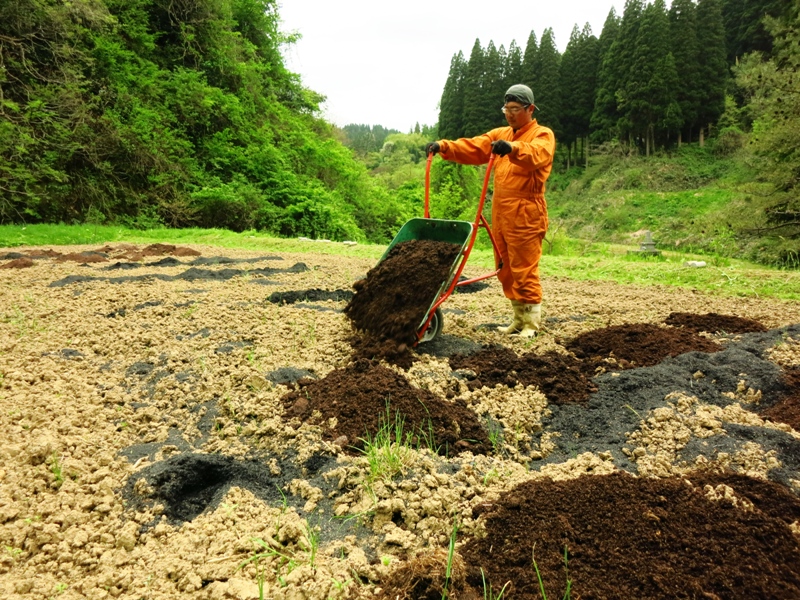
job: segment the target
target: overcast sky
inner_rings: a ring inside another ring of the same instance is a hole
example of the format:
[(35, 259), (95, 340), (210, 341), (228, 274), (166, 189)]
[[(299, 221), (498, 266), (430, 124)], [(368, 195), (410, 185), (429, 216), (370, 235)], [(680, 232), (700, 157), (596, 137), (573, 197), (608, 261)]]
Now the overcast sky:
[[(588, 22), (597, 37), (612, 6), (621, 16), (625, 0), (557, 0), (546, 2), (514, 0), (497, 3), (478, 0), (447, 2), (432, 0), (279, 0), (283, 32), (300, 32), (302, 39), (284, 51), (287, 67), (302, 77), (304, 85), (326, 96), (324, 115), (327, 120), (341, 126), (353, 123), (383, 126), (408, 132), (416, 123), (434, 125), (438, 118), (438, 104), (447, 77), (452, 56), (460, 50), (468, 58), (477, 37), (485, 49), (490, 39), (507, 49), (513, 39), (524, 50), (530, 32), (535, 31), (538, 41), (547, 27), (553, 27), (558, 48), (563, 53), (575, 23), (581, 28)], [(502, 90), (498, 90), (498, 108), (502, 103)]]

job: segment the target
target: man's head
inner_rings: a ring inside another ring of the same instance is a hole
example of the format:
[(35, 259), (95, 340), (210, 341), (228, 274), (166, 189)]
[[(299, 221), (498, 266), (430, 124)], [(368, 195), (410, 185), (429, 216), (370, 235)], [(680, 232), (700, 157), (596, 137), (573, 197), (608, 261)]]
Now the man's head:
[(504, 96), (504, 101), (503, 111), (510, 126), (516, 130), (530, 122), (535, 108), (533, 91), (527, 86), (522, 84), (515, 84), (508, 89)]

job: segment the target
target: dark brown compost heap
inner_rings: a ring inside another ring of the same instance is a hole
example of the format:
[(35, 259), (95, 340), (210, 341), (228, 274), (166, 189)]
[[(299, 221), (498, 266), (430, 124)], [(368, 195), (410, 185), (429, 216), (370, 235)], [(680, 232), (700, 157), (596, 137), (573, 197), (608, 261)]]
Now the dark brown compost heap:
[(425, 240), (412, 240), (396, 244), (383, 261), (369, 271), (366, 278), (354, 284), (355, 294), (344, 310), (355, 328), (378, 340), (391, 340), (400, 344), (413, 345), (416, 341), (416, 330), (445, 280), (460, 250), (460, 245), (444, 242)]
[(762, 417), (771, 421), (784, 423), (789, 425), (794, 429), (800, 431), (800, 367), (788, 368), (784, 375), (784, 381), (787, 391), (784, 395), (778, 402), (761, 412)]
[(25, 257), (21, 257), (0, 265), (0, 269), (17, 269), (28, 268), (34, 266), (34, 262), (32, 259)]
[(768, 331), (766, 327), (757, 321), (750, 319), (735, 316), (710, 313), (702, 315), (690, 313), (673, 312), (663, 322), (668, 325), (684, 328), (695, 332), (720, 333), (735, 333), (761, 332)]
[[(440, 600), (444, 598), (451, 600), (480, 600), (481, 596), (465, 582), (466, 572), (464, 562), (458, 554), (454, 554), (451, 560), (446, 549), (438, 548), (431, 551), (416, 555), (399, 566), (386, 581), (381, 581), (381, 593), (377, 596), (377, 600)], [(448, 561), (450, 566), (448, 576)]]
[[(467, 564), (468, 582), (481, 590), (481, 567), (496, 591), (510, 581), (504, 597), (524, 600), (541, 598), (532, 556), (535, 544), (535, 557), (548, 597), (563, 598), (567, 579), (564, 562), (565, 547), (573, 598), (590, 599), (610, 598), (639, 599), (691, 598), (742, 599), (765, 598), (800, 599), (800, 547), (788, 524), (800, 514), (800, 500), (779, 485), (738, 475), (691, 475), (691, 484), (682, 478), (650, 479), (619, 473), (607, 476), (586, 476), (565, 482), (531, 481), (520, 485), (486, 508), (486, 538), (469, 540), (461, 552)], [(736, 500), (725, 499), (723, 485), (733, 489)]]
[(612, 363), (622, 368), (630, 368), (657, 365), (668, 357), (673, 357), (691, 351), (713, 353), (723, 349), (720, 345), (689, 331), (649, 324), (627, 324), (593, 330), (583, 334), (566, 343), (565, 346), (579, 358), (598, 365), (609, 365), (606, 359), (613, 358)]
[(385, 367), (364, 359), (359, 359), (346, 368), (334, 370), (321, 380), (302, 379), (297, 382), (297, 389), (285, 395), (283, 401), (286, 408), (285, 419), (296, 417), (304, 421), (311, 420), (315, 410), (321, 413), (321, 422), (325, 423), (332, 417), (338, 421), (334, 429), (325, 429), (323, 434), (328, 440), (337, 441), (346, 449), (364, 449), (364, 439), (374, 439), (377, 432), (388, 423), (393, 426), (397, 414), (402, 419), (403, 431), (412, 436), (411, 445), (428, 446), (432, 432), (434, 449), (444, 455), (470, 450), (476, 453), (486, 453), (490, 447), (486, 432), (474, 412), (461, 402), (451, 402), (441, 399), (429, 391), (415, 388), (401, 375)]
[(549, 401), (558, 404), (584, 402), (597, 388), (592, 381), (582, 370), (583, 364), (575, 358), (555, 352), (548, 352), (542, 355), (531, 353), (518, 357), (511, 349), (500, 346), (486, 348), (475, 354), (469, 356), (457, 355), (450, 359), (450, 368), (473, 371), (477, 376), (468, 382), (469, 389), (477, 389), (483, 386), (493, 387), (498, 384), (503, 384), (513, 387), (519, 383), (526, 386), (535, 385), (545, 394)]

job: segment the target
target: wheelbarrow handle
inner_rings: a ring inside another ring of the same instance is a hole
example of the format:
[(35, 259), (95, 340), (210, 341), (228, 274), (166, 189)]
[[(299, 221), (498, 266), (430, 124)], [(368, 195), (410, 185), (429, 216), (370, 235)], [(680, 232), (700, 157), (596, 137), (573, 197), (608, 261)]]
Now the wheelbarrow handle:
[[(487, 166), (478, 208), (474, 225), (476, 230), (481, 220), (482, 213), (485, 202), (494, 161), (497, 155), (491, 153)], [(424, 203), (424, 218), (430, 218), (430, 172), (434, 154), (430, 153), (427, 157), (426, 163), (425, 176)]]
[(430, 201), (429, 197), (430, 195), (430, 174), (431, 166), (434, 155), (433, 153), (429, 153), (427, 159), (426, 164), (425, 177), (424, 200), (424, 218), (430, 218), (430, 209), (429, 211)]

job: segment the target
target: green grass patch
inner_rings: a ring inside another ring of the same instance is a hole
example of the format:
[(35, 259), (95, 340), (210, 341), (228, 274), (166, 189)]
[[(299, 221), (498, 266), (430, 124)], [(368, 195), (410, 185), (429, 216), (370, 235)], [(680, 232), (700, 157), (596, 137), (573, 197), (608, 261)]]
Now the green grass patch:
[(705, 217), (732, 202), (735, 195), (733, 191), (715, 188), (704, 188), (692, 190), (661, 192), (646, 190), (624, 190), (599, 194), (590, 200), (583, 198), (551, 203), (550, 216), (552, 220), (562, 219), (568, 223), (571, 231), (595, 231), (597, 236), (606, 236), (606, 241), (618, 241), (631, 233), (646, 229), (661, 232), (676, 231), (679, 236), (704, 227)]
[(207, 229), (195, 228), (175, 229), (163, 228), (140, 230), (116, 226), (34, 224), (22, 226), (16, 225), (0, 225), (0, 248), (15, 248), (23, 246), (101, 245), (107, 243), (151, 244), (156, 243), (207, 245), (257, 251), (312, 252), (379, 259), (387, 246), (368, 244), (351, 246), (336, 242), (306, 241), (295, 238), (280, 238), (267, 233), (250, 230), (239, 233), (223, 229)]

